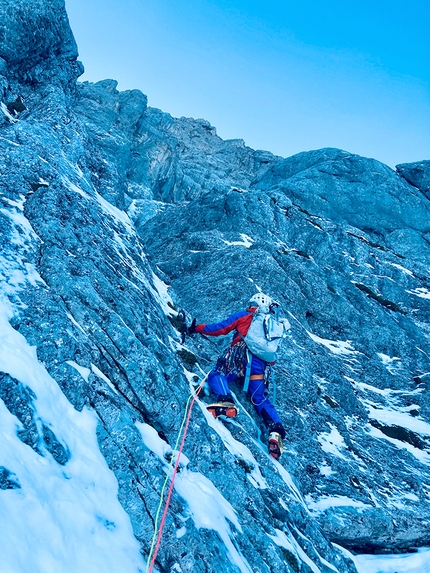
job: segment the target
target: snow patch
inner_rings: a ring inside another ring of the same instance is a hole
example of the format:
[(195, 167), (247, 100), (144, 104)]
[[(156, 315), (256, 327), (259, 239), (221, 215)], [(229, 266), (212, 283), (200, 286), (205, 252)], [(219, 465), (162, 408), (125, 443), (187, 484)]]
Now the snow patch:
[(421, 548), (415, 553), (410, 554), (382, 555), (353, 555), (348, 552), (350, 557), (354, 562), (359, 573), (430, 573), (430, 548)]
[(379, 407), (375, 409), (372, 405), (367, 405), (369, 412), (369, 416), (370, 418), (381, 422), (388, 425), (396, 425), (426, 436), (430, 436), (430, 424), (424, 421), (412, 416), (405, 412), (401, 412), (398, 410), (391, 410)]
[(224, 239), (222, 239), (224, 243), (228, 245), (229, 246), (245, 246), (246, 248), (250, 248), (255, 241), (251, 238), (245, 234), (241, 233), (240, 234), (242, 241), (233, 241), (231, 242)]
[(94, 364), (91, 364), (91, 369), (94, 374), (98, 377), (105, 381), (112, 390), (118, 395), (119, 395), (119, 393), (114, 384), (110, 381), (108, 377), (103, 374)]
[(119, 209), (110, 203), (105, 199), (96, 191), (95, 196), (98, 202), (106, 214), (108, 214), (121, 223), (129, 230), (132, 228), (130, 219), (126, 212)]
[(77, 328), (86, 336), (87, 336), (86, 332), (85, 331), (82, 327), (74, 318), (70, 313), (66, 313), (66, 315)]
[(417, 448), (410, 444), (387, 436), (383, 432), (376, 428), (368, 424), (368, 434), (373, 437), (378, 439), (382, 439), (388, 441), (395, 446), (400, 449), (405, 449), (414, 456), (417, 460), (426, 465), (430, 465), (430, 458), (429, 454)]
[[(30, 241), (33, 239), (38, 238), (30, 223), (23, 213), (9, 210), (5, 209), (0, 209), (0, 211), (13, 221), (16, 227), (19, 227), (24, 236), (26, 241)], [(19, 245), (25, 245), (24, 241), (19, 234), (13, 238), (12, 243)], [(22, 203), (17, 203), (16, 206), (21, 212), (22, 208)]]
[(172, 453), (172, 449), (165, 441), (161, 439), (157, 431), (153, 427), (148, 424), (137, 422), (135, 424), (139, 431), (141, 435), (143, 441), (146, 447), (157, 455), (157, 457), (165, 463), (166, 461), (166, 454)]
[(402, 391), (398, 391), (390, 389), (391, 388), (382, 389), (375, 387), (363, 382), (358, 382), (345, 376), (345, 378), (353, 383), (354, 385), (362, 390), (366, 391), (370, 391), (379, 395), (385, 396), (387, 397), (391, 395), (392, 394), (398, 393), (402, 393)]
[(322, 433), (317, 436), (317, 439), (320, 444), (323, 451), (347, 461), (347, 458), (342, 454), (340, 450), (345, 448), (345, 444), (344, 439), (341, 435), (336, 427), (330, 423), (328, 423), (331, 429), (329, 433)]
[(236, 515), (235, 511), (231, 505), (221, 494), (211, 481), (202, 474), (198, 472), (192, 472), (186, 468), (177, 475), (175, 483), (175, 488), (178, 493), (188, 504), (188, 509), (197, 528), (211, 529), (217, 531), (230, 554), (231, 560), (239, 569), (243, 573), (252, 573), (252, 570), (246, 560), (234, 545), (231, 539), (231, 530), (227, 520), (242, 534), (242, 529)]
[(430, 291), (427, 289), (423, 287), (420, 287), (413, 290), (409, 290), (405, 291), (407, 292), (421, 298), (428, 299), (430, 299)]
[(186, 527), (184, 526), (182, 527), (176, 531), (176, 535), (177, 539), (179, 539), (185, 535), (187, 531)]
[(382, 361), (383, 365), (387, 366), (393, 363), (393, 362), (400, 361), (400, 358), (396, 357), (391, 357), (382, 353), (377, 353), (377, 354), (380, 358)]
[(1, 102), (0, 105), (1, 110), (6, 117), (8, 118), (11, 123), (17, 123), (18, 121), (18, 119), (12, 116), (4, 102)]
[(394, 267), (409, 275), (410, 276), (414, 277), (414, 274), (408, 269), (396, 263), (391, 263), (391, 262), (387, 264), (389, 264)]
[(69, 403), (57, 384), (37, 358), (35, 347), (31, 347), (20, 333), (12, 328), (8, 321), (12, 314), (12, 308), (0, 300), (0, 369), (31, 389), (37, 397), (32, 404), (38, 426), (42, 423), (49, 427), (70, 454), (70, 460), (63, 466), (59, 465), (47, 451), (43, 457), (18, 438), (16, 431), (21, 425), (0, 399), (0, 464), (15, 474), (21, 489), (1, 491), (2, 507), (0, 514), (0, 549), (2, 570), (41, 573), (48, 571), (59, 571), (63, 573), (112, 571), (136, 573), (144, 569), (139, 545), (133, 534), (130, 520), (118, 500), (118, 486), (115, 476), (109, 469), (98, 447), (96, 429), (99, 420), (94, 411), (86, 408), (79, 412)]
[(319, 468), (320, 474), (326, 477), (328, 477), (336, 473), (331, 467), (324, 462)]
[[(311, 560), (298, 543), (290, 533), (287, 535), (285, 532), (275, 528), (276, 536), (274, 536), (267, 534), (270, 539), (279, 546), (289, 551), (300, 561), (305, 562), (314, 573), (321, 573), (320, 568)], [(330, 567), (336, 571), (338, 570), (326, 562)]]
[(324, 339), (312, 333), (305, 329), (307, 333), (313, 341), (326, 347), (333, 353), (337, 355), (352, 355), (360, 353), (351, 346), (350, 341), (335, 341), (327, 339)]
[(328, 496), (320, 498), (318, 501), (313, 501), (311, 496), (307, 496), (306, 499), (308, 506), (310, 510), (316, 513), (320, 513), (324, 511), (329, 508), (336, 507), (354, 507), (363, 510), (363, 509), (372, 508), (372, 506), (359, 501), (354, 500), (345, 496)]
[(206, 409), (206, 404), (199, 400), (198, 402), (208, 424), (220, 437), (229, 452), (238, 459), (243, 460), (247, 465), (250, 471), (246, 473), (247, 478), (255, 488), (264, 489), (268, 488), (266, 481), (262, 475), (257, 462), (249, 449), (242, 443), (236, 440), (228, 429), (220, 420), (216, 420)]
[(71, 360), (65, 362), (77, 370), (85, 381), (88, 382), (88, 378), (91, 371), (89, 368), (83, 367), (79, 365), (75, 362)]
[(173, 301), (168, 292), (169, 286), (165, 283), (156, 275), (152, 272), (152, 279), (156, 292), (152, 288), (152, 292), (162, 308), (165, 315), (170, 316), (176, 316), (177, 314), (173, 307), (174, 305)]
[(63, 182), (68, 188), (82, 196), (84, 198), (88, 200), (92, 199), (91, 198), (88, 194), (73, 183), (66, 177), (62, 177)]

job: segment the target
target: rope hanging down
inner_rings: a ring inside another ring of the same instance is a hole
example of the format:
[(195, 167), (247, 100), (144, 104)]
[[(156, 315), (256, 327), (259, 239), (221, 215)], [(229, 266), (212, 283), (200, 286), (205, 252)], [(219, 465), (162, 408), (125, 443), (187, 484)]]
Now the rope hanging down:
[[(183, 419), (181, 424), (173, 452), (178, 451), (175, 463), (172, 475), (171, 471), (175, 455), (172, 455), (168, 468), (168, 471), (161, 492), (160, 501), (155, 518), (154, 533), (148, 558), (147, 563), (146, 573), (151, 573), (153, 569), (158, 551), (161, 543), (162, 534), (168, 510), (176, 476), (178, 469), (181, 455), (185, 441), (193, 407), (198, 396), (206, 380), (206, 376), (200, 384), (195, 393), (191, 394), (188, 399), (186, 405)], [(159, 528), (158, 527), (158, 522), (163, 502), (165, 488), (171, 476), (171, 480), (162, 517)], [(182, 434), (182, 439), (179, 449), (177, 451), (177, 447)]]

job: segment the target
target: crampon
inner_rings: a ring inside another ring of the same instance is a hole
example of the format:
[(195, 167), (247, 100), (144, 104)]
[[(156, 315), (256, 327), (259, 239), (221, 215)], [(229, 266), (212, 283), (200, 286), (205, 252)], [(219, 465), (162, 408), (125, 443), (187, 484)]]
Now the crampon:
[(223, 417), (228, 418), (232, 418), (236, 417), (238, 413), (238, 409), (235, 405), (231, 403), (219, 402), (220, 403), (209, 404), (206, 408), (213, 416), (215, 418)]
[(271, 432), (269, 436), (269, 453), (274, 459), (278, 460), (281, 456), (283, 452), (283, 444), (282, 439), (279, 433), (275, 432)]

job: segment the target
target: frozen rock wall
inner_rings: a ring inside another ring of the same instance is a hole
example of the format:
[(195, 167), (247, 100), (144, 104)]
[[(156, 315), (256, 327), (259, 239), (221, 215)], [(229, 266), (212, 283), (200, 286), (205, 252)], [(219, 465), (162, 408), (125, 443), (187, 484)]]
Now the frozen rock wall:
[[(176, 310), (182, 308), (203, 322), (217, 320), (238, 309), (260, 288), (278, 299), (293, 326), (277, 365), (277, 405), (289, 432), (280, 465), (268, 457), (259, 419), (238, 385), (233, 388), (242, 409), (237, 422), (224, 424), (207, 417), (202, 399), (196, 404), (156, 566), (160, 572), (354, 571), (354, 564), (338, 546), (357, 551), (403, 551), (429, 544), (429, 298), (429, 205), (426, 193), (426, 163), (399, 166), (396, 172), (376, 161), (334, 149), (319, 150), (284, 159), (248, 148), (242, 140), (223, 141), (207, 121), (173, 117), (147, 106), (146, 96), (137, 90), (119, 92), (115, 81), (76, 83), (82, 69), (62, 1), (22, 1), (0, 4), (0, 154), (1, 304), (0, 401), (5, 421), (1, 429), (12, 449), (0, 446), (0, 500), (9, 511), (0, 511), (4, 546), (12, 547), (20, 530), (13, 526), (21, 512), (32, 512), (29, 529), (41, 515), (22, 504), (32, 482), (31, 495), (51, 510), (42, 516), (47, 529), (66, 542), (71, 537), (57, 513), (63, 502), (83, 508), (79, 518), (86, 526), (76, 544), (85, 545), (87, 571), (108, 570), (101, 557), (109, 546), (112, 571), (122, 562), (123, 572), (145, 570), (163, 483), (191, 388), (202, 379), (227, 341), (189, 340), (183, 348), (175, 324)], [(8, 550), (9, 568), (15, 572), (44, 571), (44, 555), (50, 555), (54, 568), (74, 572), (85, 566), (54, 551), (50, 533), (24, 555)], [(94, 444), (91, 463), (76, 466), (84, 443)], [(65, 428), (79, 423), (86, 419), (74, 440)], [(104, 514), (97, 500), (106, 500)]]

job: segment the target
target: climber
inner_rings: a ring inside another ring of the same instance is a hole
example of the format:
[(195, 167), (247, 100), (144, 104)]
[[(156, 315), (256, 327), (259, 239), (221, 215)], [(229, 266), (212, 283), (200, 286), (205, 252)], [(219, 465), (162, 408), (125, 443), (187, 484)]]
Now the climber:
[(188, 329), (188, 334), (197, 333), (208, 336), (222, 336), (234, 331), (233, 341), (218, 359), (215, 369), (210, 372), (207, 380), (211, 389), (217, 397), (217, 402), (206, 407), (215, 416), (236, 417), (237, 410), (234, 400), (229, 390), (229, 383), (240, 378), (245, 381), (244, 389), (248, 391), (252, 403), (269, 431), (269, 453), (278, 460), (284, 450), (282, 441), (285, 437), (285, 431), (278, 413), (268, 397), (266, 391), (268, 375), (276, 359), (276, 350), (289, 325), (287, 319), (276, 320), (279, 303), (262, 293), (258, 293), (250, 299), (246, 310), (236, 312), (223, 321), (215, 324), (196, 324), (196, 318)]

